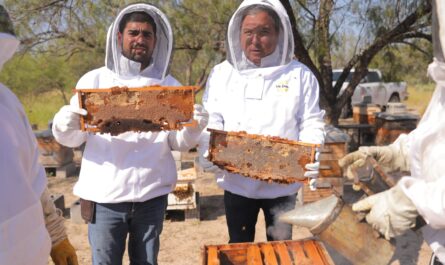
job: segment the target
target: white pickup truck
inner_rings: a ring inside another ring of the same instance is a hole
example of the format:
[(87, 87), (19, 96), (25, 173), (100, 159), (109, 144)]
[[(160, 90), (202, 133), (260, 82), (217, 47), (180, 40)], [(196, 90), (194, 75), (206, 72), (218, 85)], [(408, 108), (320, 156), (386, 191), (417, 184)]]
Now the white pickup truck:
[[(406, 82), (383, 82), (381, 76), (382, 76), (380, 71), (376, 69), (369, 69), (367, 75), (362, 80), (356, 88), (352, 97), (351, 98), (351, 105), (347, 106), (347, 112), (352, 113), (352, 106), (359, 103), (365, 102), (379, 105), (380, 107), (385, 108), (388, 102), (399, 102), (407, 99), (408, 95)], [(341, 69), (333, 69), (333, 86), (343, 70)], [(343, 84), (339, 94), (341, 95), (346, 88), (352, 75), (350, 74)], [(351, 74), (355, 71), (351, 69)]]

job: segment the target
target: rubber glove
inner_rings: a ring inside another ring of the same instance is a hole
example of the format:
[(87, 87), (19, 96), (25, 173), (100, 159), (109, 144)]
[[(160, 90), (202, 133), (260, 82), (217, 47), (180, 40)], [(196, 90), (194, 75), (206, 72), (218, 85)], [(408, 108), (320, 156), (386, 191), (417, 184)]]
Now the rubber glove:
[(209, 118), (209, 114), (208, 113), (204, 108), (203, 106), (199, 104), (195, 104), (194, 107), (193, 118), (196, 122), (196, 126), (192, 126), (186, 127), (187, 130), (196, 131), (202, 132), (201, 131), (207, 126)]
[(313, 191), (317, 189), (317, 179), (319, 175), (319, 154), (320, 156), (319, 148), (317, 148), (315, 154), (315, 156), (314, 163), (309, 163), (305, 165), (306, 172), (305, 170), (304, 176), (305, 178), (309, 178), (309, 189)]
[(60, 132), (65, 132), (75, 130), (80, 130), (80, 115), (87, 115), (87, 111), (83, 109), (75, 107), (71, 105), (64, 105), (56, 114), (53, 120), (53, 124), (54, 128)]
[(367, 222), (372, 225), (372, 227), (378, 231), (388, 240), (393, 237), (403, 234), (407, 230), (414, 227), (416, 223), (416, 218), (418, 215), (417, 209), (409, 198), (404, 193), (399, 184), (392, 188), (383, 192), (370, 196), (353, 204), (352, 207), (353, 211), (370, 211), (366, 217)]
[(409, 171), (409, 164), (407, 159), (405, 159), (405, 155), (403, 154), (401, 149), (397, 148), (393, 145), (388, 146), (381, 146), (360, 147), (358, 151), (353, 152), (340, 159), (338, 162), (339, 166), (345, 169), (346, 167), (346, 177), (351, 180), (353, 180), (355, 175), (355, 171), (359, 168), (364, 166), (366, 162), (366, 158), (369, 156), (373, 157), (385, 170), (389, 172), (397, 170), (402, 170)]
[(74, 248), (69, 241), (68, 238), (64, 239), (64, 240), (52, 247), (50, 254), (52, 259), (55, 264), (56, 265), (78, 265), (78, 262), (75, 250)]

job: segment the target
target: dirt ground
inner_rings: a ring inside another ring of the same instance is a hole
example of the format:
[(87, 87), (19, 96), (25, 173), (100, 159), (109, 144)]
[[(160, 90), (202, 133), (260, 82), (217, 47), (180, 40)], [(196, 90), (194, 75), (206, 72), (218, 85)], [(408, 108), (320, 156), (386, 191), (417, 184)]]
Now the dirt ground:
[[(201, 253), (203, 246), (207, 244), (224, 244), (228, 242), (228, 237), (223, 202), (223, 191), (217, 187), (214, 178), (211, 174), (197, 174), (196, 187), (200, 194), (200, 208), (201, 220), (193, 219), (184, 220), (183, 212), (172, 211), (167, 213), (161, 238), (161, 247), (158, 260), (160, 265), (191, 265), (202, 264)], [(389, 264), (414, 265), (427, 265), (431, 253), (430, 249), (418, 233), (411, 232), (397, 239), (397, 249), (393, 261)], [(78, 253), (79, 264), (84, 265), (92, 264), (87, 235), (87, 225), (73, 223), (68, 217), (65, 223), (69, 238)], [(77, 175), (64, 179), (49, 177), (49, 188), (52, 193), (64, 194), (65, 207), (69, 208), (77, 199), (72, 193), (72, 188), (77, 180)], [(266, 240), (263, 215), (260, 213), (255, 241), (260, 242)], [(342, 265), (351, 264), (331, 247), (325, 246), (335, 264)], [(307, 229), (294, 227), (293, 239), (296, 240), (313, 236)], [(123, 264), (129, 264), (127, 255), (125, 255)], [(347, 196), (347, 188), (344, 195)], [(49, 260), (48, 264), (54, 264)]]

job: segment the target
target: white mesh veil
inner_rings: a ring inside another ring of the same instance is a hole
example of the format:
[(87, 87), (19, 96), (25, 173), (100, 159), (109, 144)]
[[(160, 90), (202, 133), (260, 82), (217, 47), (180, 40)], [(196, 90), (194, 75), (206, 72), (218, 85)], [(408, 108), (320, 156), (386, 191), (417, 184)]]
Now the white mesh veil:
[[(117, 16), (115, 20), (108, 30), (105, 63), (106, 67), (122, 77), (130, 77), (139, 75), (162, 80), (168, 75), (173, 45), (173, 33), (169, 22), (164, 13), (155, 7), (147, 4), (140, 3), (130, 5), (123, 9)], [(152, 56), (152, 60), (149, 66), (141, 72), (140, 69), (140, 63), (128, 59), (122, 55), (117, 35), (119, 31), (119, 23), (125, 14), (136, 11), (142, 11), (148, 13), (154, 20), (156, 24), (156, 32), (157, 42)]]
[(281, 3), (277, 0), (245, 0), (240, 6), (233, 15), (228, 25), (227, 40), (227, 60), (238, 70), (244, 70), (249, 68), (249, 63), (246, 62), (246, 58), (243, 53), (240, 42), (240, 32), (241, 20), (247, 7), (254, 5), (260, 5), (272, 9), (279, 16), (281, 24), (277, 49), (273, 53), (262, 60), (261, 65), (263, 67), (279, 66), (287, 64), (292, 60), (294, 47), (292, 30), (287, 14)]
[(444, 163), (437, 163), (437, 157), (444, 157), (445, 153), (445, 65), (443, 52), (445, 47), (445, 2), (442, 0), (432, 1), (435, 6), (433, 16), (433, 23), (432, 30), (433, 34), (434, 60), (428, 67), (428, 74), (436, 83), (436, 87), (429, 104), (417, 128), (413, 133), (413, 140), (410, 153), (412, 167), (411, 172), (412, 177), (427, 178), (427, 181), (436, 179), (445, 171), (445, 167)]

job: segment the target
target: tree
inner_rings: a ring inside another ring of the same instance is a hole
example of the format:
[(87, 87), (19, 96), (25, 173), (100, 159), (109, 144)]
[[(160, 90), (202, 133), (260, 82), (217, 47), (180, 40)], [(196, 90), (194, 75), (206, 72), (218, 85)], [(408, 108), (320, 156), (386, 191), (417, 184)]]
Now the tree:
[(172, 73), (185, 84), (197, 85), (201, 88), (204, 86), (211, 67), (225, 59), (225, 46), (226, 30), (227, 24), (232, 14), (241, 1), (239, 0), (228, 0), (224, 1), (206, 0), (197, 1), (195, 0), (184, 0), (182, 1), (173, 1), (168, 5), (164, 5), (167, 14), (174, 29), (175, 37), (175, 54), (172, 66)]
[[(431, 22), (431, 1), (390, 0), (385, 2), (368, 0), (363, 1), (359, 4), (352, 1), (317, 0), (312, 1), (296, 0), (301, 15), (297, 21), (291, 3), (287, 0), (280, 0), (284, 6), (291, 20), (293, 30), (295, 47), (295, 56), (313, 71), (320, 85), (320, 106), (326, 110), (326, 119), (328, 123), (337, 124), (342, 108), (347, 104), (353, 93), (355, 88), (366, 74), (368, 66), (378, 53), (391, 45), (409, 44), (415, 46), (413, 39), (422, 39), (431, 41), (431, 35), (427, 33)], [(343, 71), (336, 83), (332, 85), (332, 52), (335, 48), (336, 37), (342, 26), (352, 24), (358, 32), (358, 41), (356, 45), (357, 50), (343, 67)], [(354, 67), (350, 82), (344, 92), (340, 96), (340, 89), (349, 74)], [(303, 38), (298, 29), (305, 29), (299, 25), (306, 23), (310, 25), (310, 31), (306, 32), (307, 38)], [(349, 16), (356, 15), (355, 19)]]

